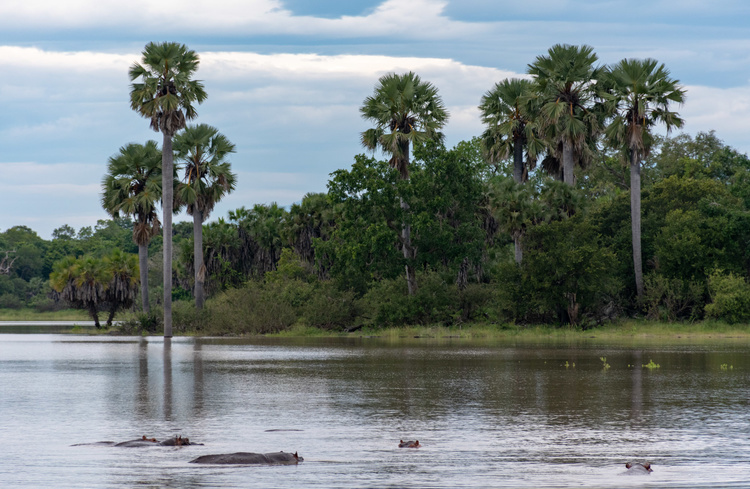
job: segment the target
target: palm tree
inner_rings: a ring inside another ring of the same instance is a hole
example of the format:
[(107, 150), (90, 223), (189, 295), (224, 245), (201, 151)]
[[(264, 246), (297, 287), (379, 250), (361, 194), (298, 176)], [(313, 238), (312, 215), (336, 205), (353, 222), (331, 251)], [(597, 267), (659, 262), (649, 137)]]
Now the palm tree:
[(141, 293), (143, 311), (148, 314), (150, 310), (148, 292), (148, 245), (153, 237), (159, 232), (160, 224), (156, 210), (157, 203), (161, 198), (161, 162), (162, 156), (155, 141), (149, 141), (144, 145), (132, 143), (120, 148), (119, 153), (109, 159), (107, 172), (102, 183), (102, 206), (112, 217), (119, 217), (120, 213), (134, 217), (133, 241), (138, 245)]
[(203, 253), (203, 224), (218, 201), (235, 188), (236, 176), (231, 170), (231, 165), (225, 158), (231, 153), (235, 153), (235, 146), (214, 127), (204, 124), (189, 126), (175, 137), (174, 148), (178, 159), (185, 163), (185, 181), (177, 186), (177, 201), (186, 205), (188, 214), (193, 215), (194, 247), (194, 294), (197, 310), (203, 309), (205, 297), (204, 287), (206, 272)]
[[(533, 84), (527, 79), (506, 79), (498, 83), (482, 97), (479, 108), (481, 112), (482, 122), (488, 126), (482, 136), (482, 143), (491, 163), (496, 163), (513, 155), (513, 176), (515, 183), (519, 184), (527, 180), (529, 171), (533, 169), (537, 157), (545, 148), (542, 140), (537, 137), (536, 112), (531, 104)], [(520, 264), (522, 259), (522, 232), (513, 233), (516, 263)], [(524, 151), (527, 155), (524, 162)]]
[[(316, 266), (314, 239), (328, 240), (335, 226), (336, 215), (334, 206), (327, 193), (307, 193), (299, 204), (292, 204), (288, 213), (284, 233), (288, 245), (292, 247), (302, 262), (311, 270)], [(321, 278), (326, 274), (324, 269), (318, 268), (318, 273)]]
[(641, 162), (649, 153), (653, 140), (649, 129), (659, 123), (664, 123), (668, 132), (675, 127), (682, 127), (683, 121), (676, 112), (670, 111), (670, 103), (682, 104), (685, 99), (685, 90), (679, 85), (679, 81), (671, 78), (665, 66), (652, 59), (623, 59), (605, 72), (602, 85), (604, 104), (612, 118), (605, 132), (606, 139), (613, 148), (622, 150), (630, 165), (631, 223), (634, 270), (638, 300), (643, 296), (643, 280), (641, 246)]
[(115, 315), (118, 309), (131, 307), (137, 295), (138, 287), (138, 275), (139, 271), (138, 260), (135, 255), (126, 253), (119, 249), (114, 249), (112, 253), (103, 259), (103, 267), (109, 279), (106, 288), (104, 296), (106, 301), (109, 305), (109, 313), (106, 325), (110, 328)]
[(198, 116), (193, 104), (203, 102), (207, 96), (202, 83), (191, 79), (198, 67), (199, 61), (197, 54), (182, 44), (172, 42), (156, 43), (151, 42), (145, 46), (141, 63), (134, 63), (129, 70), (130, 81), (141, 79), (141, 83), (132, 83), (130, 95), (131, 108), (143, 116), (150, 119), (150, 128), (163, 134), (162, 157), (162, 185), (164, 277), (164, 337), (172, 337), (172, 217), (174, 202), (171, 178), (173, 173), (173, 160), (172, 139), (176, 132), (185, 127), (187, 121)]
[(79, 308), (86, 309), (94, 321), (97, 329), (101, 328), (98, 316), (98, 308), (105, 299), (104, 294), (109, 281), (107, 273), (101, 260), (88, 256), (77, 258), (70, 256), (60, 260), (53, 265), (53, 269), (50, 275), (50, 285), (65, 300)]
[[(491, 163), (496, 163), (507, 158), (512, 154), (514, 163), (513, 176), (516, 183), (527, 181), (528, 171), (533, 170), (537, 155), (545, 149), (543, 142), (537, 137), (536, 113), (531, 103), (533, 86), (531, 81), (523, 79), (506, 79), (495, 84), (494, 88), (483, 95), (479, 108), (481, 112), (482, 122), (488, 126), (482, 137), (482, 143)], [(524, 162), (524, 151), (527, 155)]]
[(563, 177), (564, 182), (570, 185), (575, 184), (573, 171), (575, 163), (585, 161), (591, 150), (591, 139), (598, 135), (600, 126), (598, 115), (593, 109), (593, 102), (595, 94), (595, 82), (600, 70), (594, 67), (597, 57), (590, 46), (574, 46), (557, 44), (550, 48), (547, 55), (537, 56), (536, 61), (528, 66), (528, 73), (535, 77), (534, 82), (539, 101), (544, 135), (553, 151), (554, 157), (562, 163)]
[[(391, 156), (389, 164), (398, 171), (403, 180), (409, 179), (410, 144), (429, 140), (442, 141), (444, 136), (440, 131), (448, 119), (448, 114), (436, 87), (427, 82), (423, 82), (418, 75), (410, 72), (402, 75), (392, 73), (382, 76), (375, 87), (373, 95), (366, 98), (360, 110), (362, 117), (374, 123), (375, 127), (364, 131), (361, 136), (361, 143), (370, 150), (380, 149)], [(403, 255), (405, 259), (408, 291), (411, 296), (416, 292), (416, 274), (414, 264), (416, 249), (411, 242), (411, 226), (405, 219), (402, 225), (401, 242)], [(409, 204), (400, 197), (401, 207), (405, 214), (409, 211)]]
[(532, 220), (534, 211), (534, 202), (530, 191), (527, 187), (509, 179), (490, 182), (489, 195), (488, 194), (490, 207), (497, 224), (502, 230), (510, 234), (514, 241), (514, 260), (520, 266), (523, 258), (521, 243), (522, 236)]

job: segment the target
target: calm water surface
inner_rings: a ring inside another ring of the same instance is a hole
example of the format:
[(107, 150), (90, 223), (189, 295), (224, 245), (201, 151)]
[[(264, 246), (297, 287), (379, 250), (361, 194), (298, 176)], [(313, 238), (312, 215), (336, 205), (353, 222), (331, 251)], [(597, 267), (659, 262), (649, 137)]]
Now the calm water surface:
[[(382, 488), (409, 487), (459, 488), (502, 487), (672, 487), (677, 488), (750, 487), (750, 344), (745, 339), (703, 343), (607, 345), (591, 340), (575, 344), (481, 343), (458, 340), (405, 340), (394, 343), (375, 338), (347, 339), (176, 339), (26, 334), (0, 334), (0, 488), (259, 487)], [(187, 462), (202, 454), (244, 451), (268, 452), (297, 450), (306, 461), (298, 466), (196, 466)], [(123, 441), (146, 435), (164, 439), (179, 433), (205, 446), (129, 448), (72, 445), (106, 440)], [(655, 471), (648, 477), (620, 476), (628, 460), (650, 460)], [(419, 439), (423, 449), (398, 449), (399, 439)], [(651, 360), (660, 368), (641, 367)]]

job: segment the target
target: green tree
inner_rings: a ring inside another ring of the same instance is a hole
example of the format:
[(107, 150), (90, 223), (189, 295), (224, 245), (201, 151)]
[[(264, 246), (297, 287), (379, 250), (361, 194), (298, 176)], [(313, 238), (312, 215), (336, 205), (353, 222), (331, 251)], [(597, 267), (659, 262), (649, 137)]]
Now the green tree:
[(284, 230), (286, 243), (292, 247), (309, 272), (316, 268), (319, 278), (327, 277), (328, 261), (322, 260), (326, 263), (316, 262), (316, 255), (315, 244), (316, 240), (329, 240), (336, 224), (337, 214), (336, 209), (326, 193), (307, 193), (299, 204), (292, 204), (289, 211)]
[(139, 267), (138, 263), (139, 259), (136, 255), (125, 253), (122, 250), (114, 249), (111, 254), (105, 257), (102, 264), (104, 271), (109, 279), (105, 289), (104, 298), (109, 307), (109, 313), (106, 324), (111, 327), (115, 315), (118, 310), (131, 307), (137, 297), (139, 280)]
[(174, 146), (178, 160), (185, 163), (185, 172), (184, 181), (177, 186), (177, 201), (186, 205), (187, 213), (193, 216), (194, 272), (194, 296), (197, 310), (203, 309), (205, 298), (204, 286), (206, 274), (203, 245), (203, 224), (219, 201), (235, 188), (236, 176), (231, 170), (231, 165), (226, 159), (229, 154), (235, 152), (235, 146), (213, 126), (203, 124), (189, 126), (175, 137)]
[(119, 153), (109, 159), (107, 172), (102, 183), (102, 206), (112, 217), (119, 217), (120, 213), (134, 217), (133, 240), (138, 246), (142, 306), (145, 313), (149, 314), (148, 277), (148, 246), (151, 240), (159, 231), (160, 224), (156, 208), (157, 204), (161, 198), (161, 164), (162, 156), (155, 141), (149, 141), (144, 145), (132, 143), (120, 148)]
[(51, 287), (65, 300), (75, 307), (87, 310), (94, 321), (97, 329), (101, 328), (98, 315), (98, 309), (105, 299), (104, 295), (109, 279), (102, 260), (89, 256), (84, 256), (79, 258), (67, 257), (55, 263), (50, 278)]
[(130, 66), (129, 75), (131, 82), (140, 79), (140, 83), (132, 83), (130, 95), (131, 108), (149, 120), (152, 130), (163, 133), (162, 156), (162, 184), (164, 280), (164, 337), (172, 337), (172, 215), (174, 203), (172, 182), (173, 168), (173, 157), (172, 138), (179, 130), (184, 128), (187, 120), (193, 119), (198, 115), (193, 104), (203, 102), (207, 96), (202, 83), (191, 78), (198, 68), (199, 59), (197, 54), (182, 44), (172, 42), (156, 43), (151, 42), (145, 46), (141, 62)]
[[(403, 180), (409, 179), (410, 143), (432, 140), (442, 142), (443, 136), (440, 130), (448, 120), (448, 113), (438, 92), (437, 88), (428, 82), (423, 82), (418, 75), (410, 72), (402, 75), (393, 73), (382, 76), (375, 87), (373, 95), (366, 98), (360, 110), (362, 117), (374, 123), (375, 127), (362, 132), (361, 142), (365, 147), (372, 150), (379, 149), (392, 156), (388, 163), (398, 171)], [(405, 261), (408, 291), (409, 295), (414, 295), (417, 287), (415, 266), (416, 250), (411, 241), (411, 224), (406, 220), (402, 223), (401, 242), (402, 251)], [(400, 205), (408, 215), (409, 203), (400, 195)]]
[(256, 204), (249, 210), (244, 207), (229, 212), (229, 220), (238, 226), (238, 232), (241, 243), (241, 254), (240, 259), (241, 267), (246, 274), (262, 277), (268, 272), (275, 270), (280, 257), (284, 241), (282, 235), (285, 222), (287, 218), (287, 211), (273, 202), (269, 205)]
[(575, 185), (574, 166), (590, 160), (592, 144), (600, 130), (600, 116), (593, 110), (595, 95), (595, 82), (600, 72), (594, 65), (598, 58), (590, 46), (575, 46), (564, 44), (556, 44), (550, 48), (547, 55), (537, 56), (536, 61), (528, 66), (528, 73), (534, 77), (535, 90), (540, 108), (540, 119), (541, 132), (551, 147), (555, 158), (562, 162), (562, 170), (563, 181), (569, 185)]
[(653, 139), (649, 130), (658, 123), (664, 123), (668, 133), (672, 128), (682, 126), (683, 122), (676, 112), (670, 111), (670, 104), (683, 104), (685, 91), (680, 86), (678, 81), (671, 78), (665, 66), (652, 59), (624, 59), (604, 72), (602, 83), (605, 94), (605, 105), (612, 118), (605, 132), (605, 137), (613, 148), (622, 149), (630, 167), (631, 225), (634, 271), (637, 295), (640, 301), (643, 295), (641, 212), (641, 162), (650, 151)]
[(532, 104), (532, 96), (533, 84), (528, 79), (506, 79), (495, 84), (494, 88), (483, 95), (479, 106), (482, 121), (487, 127), (482, 136), (482, 142), (490, 162), (494, 163), (513, 156), (513, 178), (516, 183), (521, 183), (527, 180), (529, 171), (533, 170), (537, 155), (544, 151), (544, 145), (537, 135), (536, 112)]

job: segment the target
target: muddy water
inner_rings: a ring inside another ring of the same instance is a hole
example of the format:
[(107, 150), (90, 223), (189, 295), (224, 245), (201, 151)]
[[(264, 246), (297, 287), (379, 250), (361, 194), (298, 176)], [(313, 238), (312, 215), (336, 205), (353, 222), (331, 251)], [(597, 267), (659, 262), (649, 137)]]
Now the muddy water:
[[(0, 487), (26, 488), (51, 487), (123, 488), (128, 487), (439, 487), (750, 487), (750, 343), (732, 339), (696, 344), (683, 339), (665, 346), (582, 343), (567, 344), (496, 342), (489, 344), (461, 340), (301, 339), (267, 339), (241, 340), (178, 338), (172, 340), (54, 335), (0, 334)], [(210, 467), (187, 463), (198, 455), (244, 451), (268, 452), (297, 450), (306, 461), (298, 466), (254, 467)], [(70, 445), (108, 440), (123, 441), (146, 435), (163, 438), (181, 434), (205, 446), (129, 448)], [(621, 476), (628, 460), (649, 461), (655, 471), (647, 477)], [(422, 449), (398, 449), (399, 439), (419, 439)]]

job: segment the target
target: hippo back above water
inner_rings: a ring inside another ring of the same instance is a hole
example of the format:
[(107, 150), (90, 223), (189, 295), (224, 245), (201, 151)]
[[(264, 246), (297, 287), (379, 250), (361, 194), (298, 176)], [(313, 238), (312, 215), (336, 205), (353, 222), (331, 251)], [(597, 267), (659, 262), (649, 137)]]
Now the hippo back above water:
[(180, 446), (199, 445), (203, 444), (191, 442), (187, 437), (177, 436), (161, 441), (161, 442), (154, 438), (147, 438), (144, 434), (141, 438), (122, 442), (102, 441), (102, 442), (78, 444), (72, 446), (83, 446), (87, 445), (92, 446), (109, 446), (130, 448), (137, 447), (171, 446), (182, 447)]
[(238, 453), (227, 454), (205, 455), (190, 461), (190, 463), (201, 464), (224, 464), (253, 465), (293, 465), (305, 460), (296, 453), (276, 452), (263, 454), (259, 453), (245, 452), (236, 452)]

